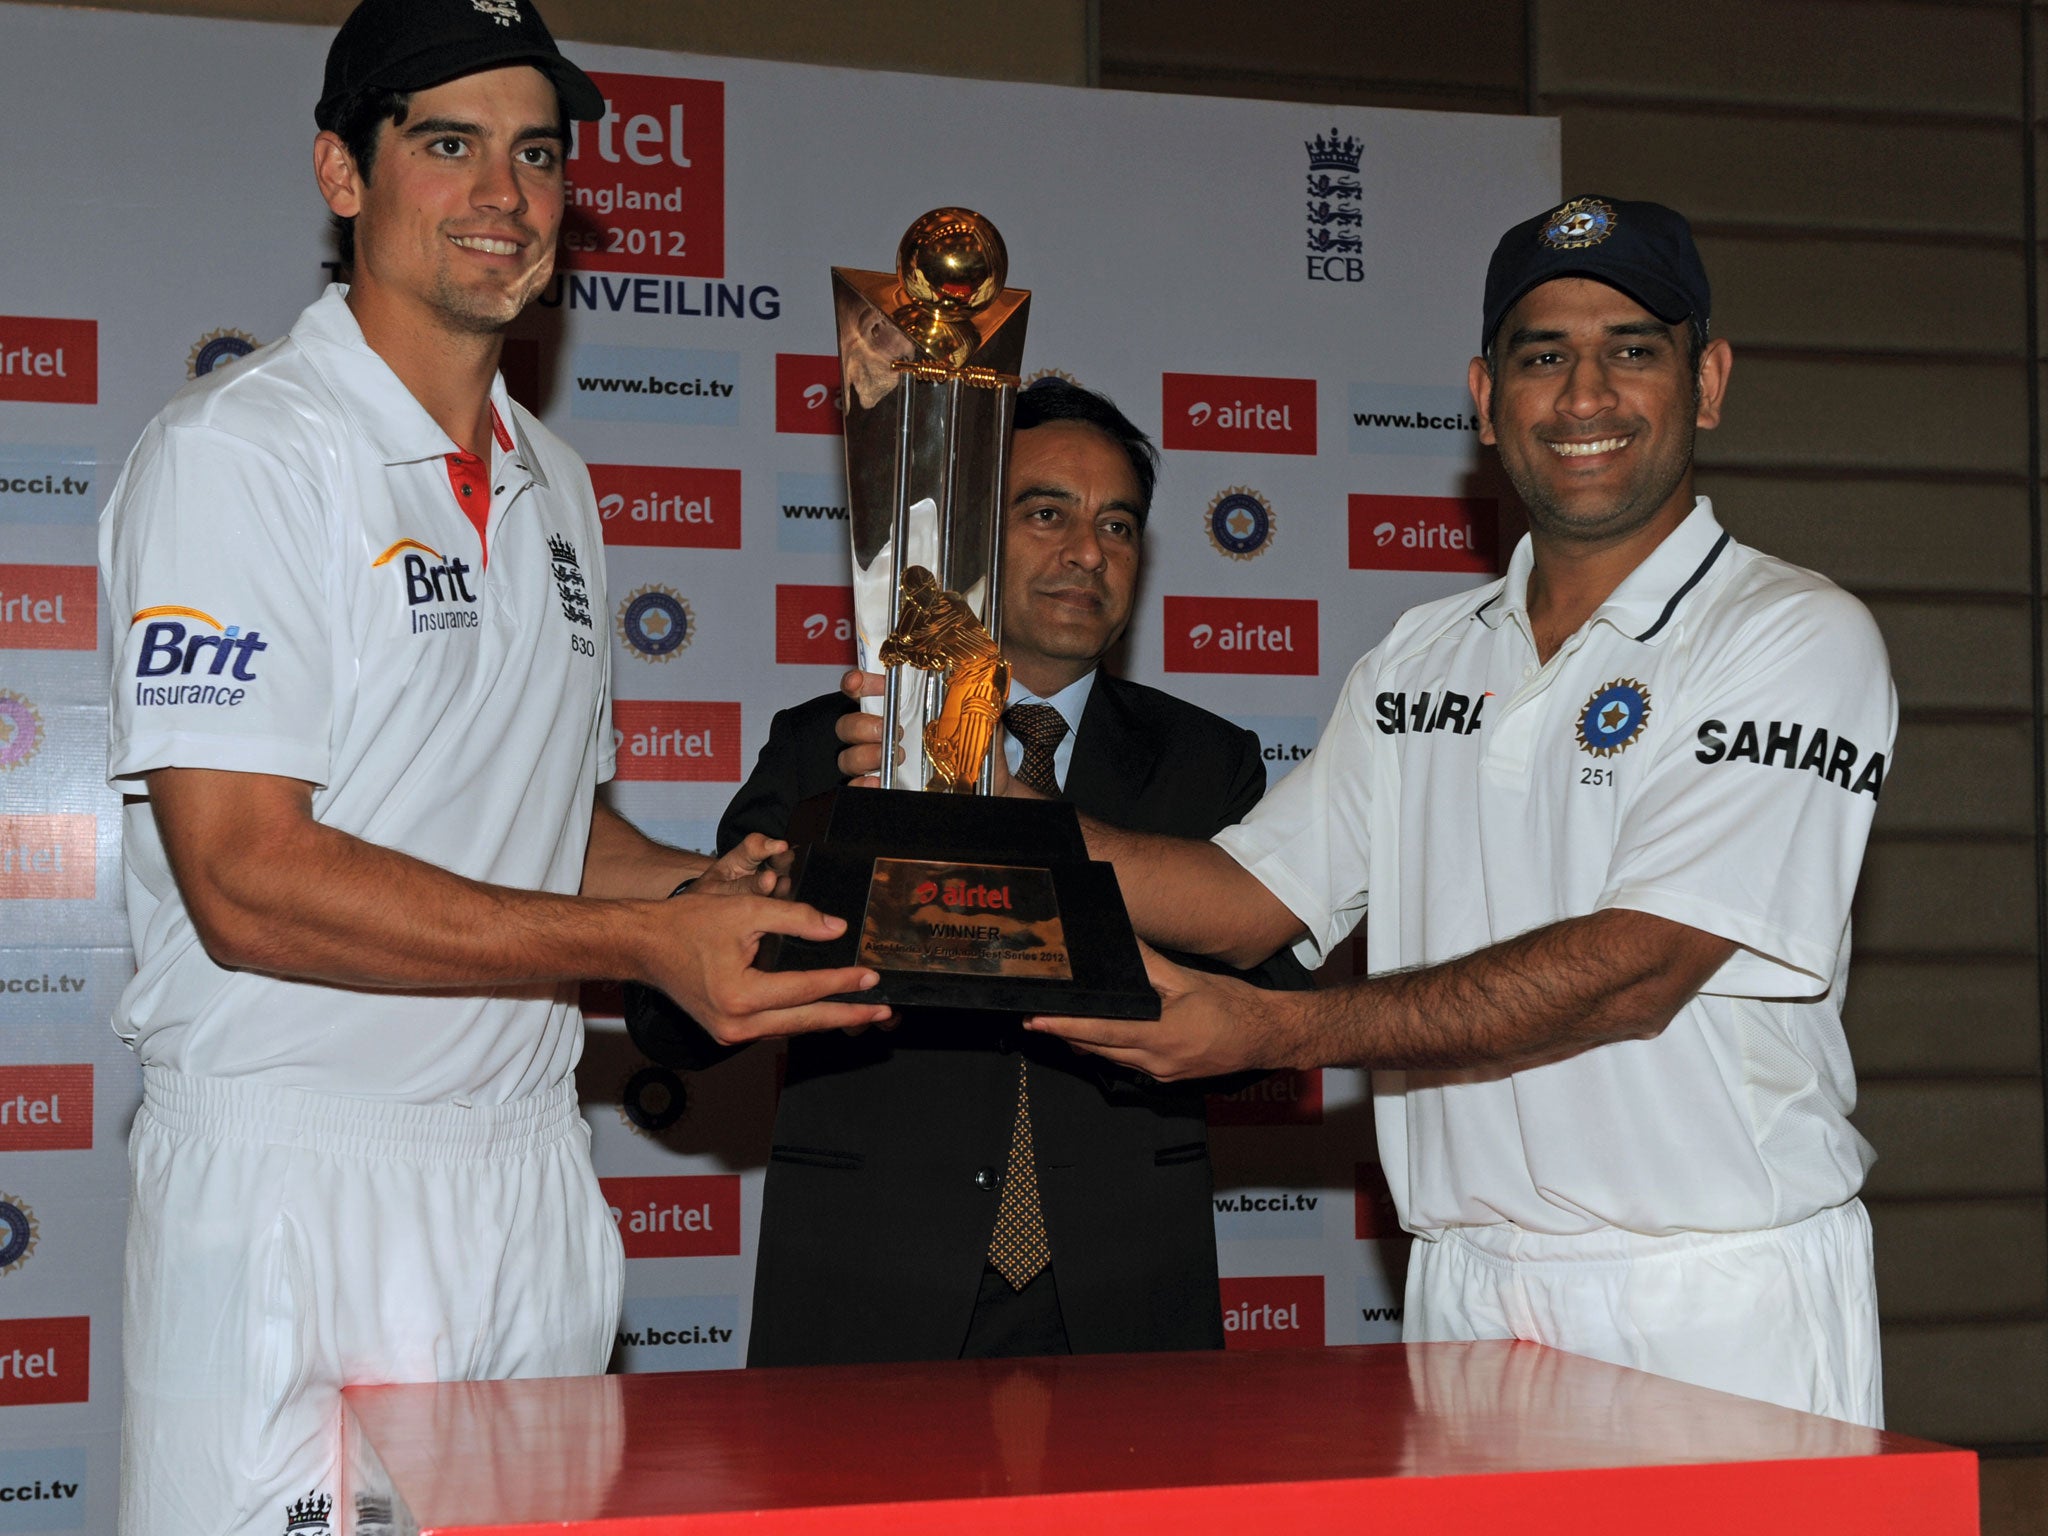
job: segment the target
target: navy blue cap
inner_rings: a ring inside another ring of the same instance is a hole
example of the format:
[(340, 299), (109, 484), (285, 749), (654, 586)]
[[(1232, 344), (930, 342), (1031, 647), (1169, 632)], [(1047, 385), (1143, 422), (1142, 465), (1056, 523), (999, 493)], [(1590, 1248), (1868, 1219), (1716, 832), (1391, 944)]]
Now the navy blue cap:
[(1481, 352), (1491, 348), (1503, 320), (1521, 298), (1540, 284), (1562, 277), (1588, 277), (1620, 290), (1666, 323), (1695, 320), (1704, 334), (1710, 315), (1710, 285), (1685, 217), (1657, 203), (1622, 201), (1594, 195), (1576, 198), (1510, 229), (1499, 242), (1487, 267)]
[(327, 56), (322, 94), (313, 114), (319, 128), (334, 129), (344, 101), (367, 88), (410, 93), (479, 71), (522, 62), (534, 66), (554, 84), (563, 112), (572, 120), (594, 121), (605, 113), (604, 96), (588, 75), (564, 58), (530, 0), (362, 0), (336, 33)]

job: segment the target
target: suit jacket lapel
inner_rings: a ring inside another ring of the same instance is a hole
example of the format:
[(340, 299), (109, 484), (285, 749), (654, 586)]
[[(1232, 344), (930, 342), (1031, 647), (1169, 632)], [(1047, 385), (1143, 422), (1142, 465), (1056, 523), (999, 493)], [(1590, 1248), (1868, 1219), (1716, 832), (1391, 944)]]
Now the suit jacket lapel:
[(1086, 813), (1117, 824), (1129, 824), (1134, 818), (1134, 809), (1150, 783), (1162, 746), (1139, 728), (1124, 697), (1121, 681), (1099, 671), (1084, 710), (1065, 787), (1067, 798)]

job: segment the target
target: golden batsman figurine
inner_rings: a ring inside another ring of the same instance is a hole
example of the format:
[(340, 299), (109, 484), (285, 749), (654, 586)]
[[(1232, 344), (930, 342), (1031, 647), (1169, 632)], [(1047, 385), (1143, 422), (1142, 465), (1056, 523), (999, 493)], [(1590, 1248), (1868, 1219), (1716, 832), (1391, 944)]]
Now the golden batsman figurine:
[(938, 717), (925, 726), (923, 750), (941, 790), (971, 790), (980, 775), (1007, 697), (1009, 669), (999, 649), (960, 595), (941, 589), (931, 571), (915, 565), (904, 576), (897, 627), (880, 648), (879, 659), (890, 669), (906, 665), (930, 672), (944, 671), (944, 702)]

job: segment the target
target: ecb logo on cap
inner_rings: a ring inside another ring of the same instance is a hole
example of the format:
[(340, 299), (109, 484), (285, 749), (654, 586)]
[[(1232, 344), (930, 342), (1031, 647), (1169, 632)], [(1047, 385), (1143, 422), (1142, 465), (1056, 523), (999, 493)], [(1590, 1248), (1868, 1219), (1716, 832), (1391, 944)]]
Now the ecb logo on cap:
[(1562, 250), (1582, 249), (1600, 244), (1613, 234), (1617, 222), (1614, 210), (1607, 202), (1593, 198), (1580, 198), (1564, 204), (1545, 222), (1539, 237), (1546, 246)]
[(1582, 750), (1598, 757), (1610, 757), (1624, 750), (1638, 738), (1646, 724), (1650, 714), (1650, 695), (1636, 679), (1624, 678), (1613, 681), (1596, 691), (1586, 703), (1577, 724), (1577, 739)]
[(620, 607), (617, 620), (621, 640), (637, 657), (650, 663), (669, 661), (692, 642), (695, 633), (694, 616), (689, 604), (676, 592), (664, 586), (651, 585), (632, 592)]
[(1234, 486), (1219, 494), (1210, 504), (1205, 521), (1209, 540), (1219, 553), (1237, 560), (1251, 560), (1271, 547), (1277, 520), (1273, 509), (1265, 499), (1249, 487)]

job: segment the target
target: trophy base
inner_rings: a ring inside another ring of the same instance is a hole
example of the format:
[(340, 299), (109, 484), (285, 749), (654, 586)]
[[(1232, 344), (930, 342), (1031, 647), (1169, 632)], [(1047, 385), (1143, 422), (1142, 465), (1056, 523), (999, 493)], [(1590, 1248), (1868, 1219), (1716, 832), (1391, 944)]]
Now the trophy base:
[(795, 849), (792, 896), (848, 922), (840, 939), (821, 944), (773, 934), (763, 941), (757, 963), (763, 970), (784, 972), (866, 964), (880, 974), (878, 987), (843, 1000), (1009, 1014), (1044, 1013), (1151, 1020), (1160, 1014), (1111, 865), (1090, 860), (1073, 806), (1057, 802), (844, 787), (804, 801), (794, 811), (788, 836)]

